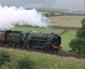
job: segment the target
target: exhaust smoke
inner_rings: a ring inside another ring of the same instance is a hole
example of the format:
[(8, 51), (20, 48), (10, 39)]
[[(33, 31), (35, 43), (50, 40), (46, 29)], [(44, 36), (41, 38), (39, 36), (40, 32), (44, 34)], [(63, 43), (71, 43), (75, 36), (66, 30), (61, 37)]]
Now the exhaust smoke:
[(20, 26), (24, 25), (28, 25), (42, 27), (48, 27), (49, 25), (49, 20), (44, 16), (40, 13), (39, 12), (38, 13), (36, 9), (26, 10), (22, 7), (18, 8), (17, 8), (13, 6), (14, 7), (10, 7), (4, 6), (5, 7), (0, 6), (0, 30), (7, 30), (13, 27), (15, 27), (15, 25), (20, 25)]

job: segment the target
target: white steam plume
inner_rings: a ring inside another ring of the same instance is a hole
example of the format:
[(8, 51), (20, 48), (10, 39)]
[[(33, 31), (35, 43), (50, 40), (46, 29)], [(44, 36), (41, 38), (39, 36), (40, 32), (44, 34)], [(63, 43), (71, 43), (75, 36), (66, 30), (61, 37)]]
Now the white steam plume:
[(35, 26), (44, 27), (48, 27), (49, 23), (49, 20), (44, 16), (40, 13), (38, 13), (36, 9), (26, 10), (23, 8), (22, 7), (18, 8), (14, 7), (10, 7), (4, 6), (5, 7), (0, 6), (0, 30), (6, 30), (13, 27), (17, 24), (18, 25), (28, 25)]

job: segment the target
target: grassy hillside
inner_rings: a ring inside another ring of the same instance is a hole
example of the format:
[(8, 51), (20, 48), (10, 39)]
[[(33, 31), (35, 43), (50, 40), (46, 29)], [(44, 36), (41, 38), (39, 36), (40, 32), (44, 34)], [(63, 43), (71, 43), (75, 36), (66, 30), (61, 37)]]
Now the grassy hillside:
[[(30, 65), (32, 67), (30, 69), (84, 69), (84, 64), (85, 60), (83, 59), (69, 58), (62, 57), (58, 56), (45, 54), (36, 52), (28, 51), (19, 50), (11, 49), (1, 48), (0, 46), (0, 53), (2, 49), (3, 50), (7, 53), (7, 51), (10, 55), (10, 60), (11, 58), (10, 62), (8, 62), (1, 66), (0, 64), (0, 69), (20, 69), (20, 67), (24, 67), (23, 66), (26, 68), (21, 68), (22, 69), (29, 69), (27, 68), (25, 67), (28, 67), (28, 66), (24, 66), (25, 64)], [(21, 63), (18, 62), (20, 61), (24, 58), (25, 58), (23, 62)], [(22, 63), (26, 63), (24, 64)], [(21, 64), (22, 66), (20, 66)], [(28, 61), (25, 61), (26, 60)]]
[(62, 37), (62, 41), (61, 46), (62, 46), (64, 51), (68, 51), (72, 49), (70, 47), (69, 44), (70, 43), (72, 39), (76, 38), (76, 32), (78, 31), (74, 30), (68, 30), (68, 31), (64, 33), (61, 37)]

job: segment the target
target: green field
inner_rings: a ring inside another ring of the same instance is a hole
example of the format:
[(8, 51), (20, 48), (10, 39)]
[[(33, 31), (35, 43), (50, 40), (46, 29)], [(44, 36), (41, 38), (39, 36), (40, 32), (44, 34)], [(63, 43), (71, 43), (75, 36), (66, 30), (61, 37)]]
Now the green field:
[[(0, 64), (0, 69), (21, 69), (19, 68), (24, 66), (25, 67), (29, 67), (27, 65), (30, 65), (32, 67), (30, 69), (84, 69), (85, 62), (84, 64), (85, 60), (83, 59), (79, 59), (68, 57), (69, 58), (63, 57), (52, 55), (40, 53), (39, 52), (27, 51), (15, 49), (13, 49), (9, 48), (11, 49), (3, 48), (0, 47), (0, 52), (2, 50), (6, 52), (7, 54), (7, 51), (10, 55), (10, 60), (11, 58), (10, 62), (7, 62), (3, 65), (1, 66)], [(18, 62), (22, 59), (24, 58), (26, 59), (23, 59), (27, 61), (23, 61), (21, 64), (22, 64), (24, 65), (20, 66), (20, 62), (19, 64)], [(29, 68), (21, 68), (22, 69), (27, 69)], [(25, 65), (26, 63), (30, 63), (26, 65)]]
[(58, 29), (47, 28), (43, 28), (31, 27), (22, 27), (24, 26), (20, 27), (11, 28), (11, 30), (15, 30), (24, 31), (35, 31), (48, 33), (60, 33), (64, 30), (59, 29), (57, 30)]
[(76, 38), (76, 32), (78, 31), (74, 30), (68, 30), (68, 31), (64, 33), (61, 37), (62, 37), (62, 42), (61, 46), (62, 46), (64, 51), (70, 51), (71, 49), (69, 45), (70, 41), (75, 38)]

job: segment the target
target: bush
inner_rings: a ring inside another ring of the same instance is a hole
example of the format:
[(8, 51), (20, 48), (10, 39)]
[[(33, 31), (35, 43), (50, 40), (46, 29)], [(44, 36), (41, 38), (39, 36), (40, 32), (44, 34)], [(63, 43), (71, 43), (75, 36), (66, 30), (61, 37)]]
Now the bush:
[(85, 54), (85, 45), (84, 47), (85, 43), (84, 39), (76, 38), (77, 39), (74, 39), (70, 42), (70, 46), (72, 50), (72, 52), (74, 52), (78, 54)]
[(78, 30), (77, 34), (77, 38), (72, 40), (70, 43), (70, 47), (72, 48), (72, 51), (78, 54), (85, 54), (85, 18), (81, 21), (82, 25), (82, 28)]
[(85, 16), (84, 19), (81, 21), (82, 25), (82, 26), (85, 30)]
[(77, 35), (78, 38), (85, 38), (85, 29), (82, 28), (78, 30)]
[(8, 52), (4, 51), (1, 50), (0, 53), (0, 65), (6, 64), (5, 63), (10, 61), (10, 56)]

